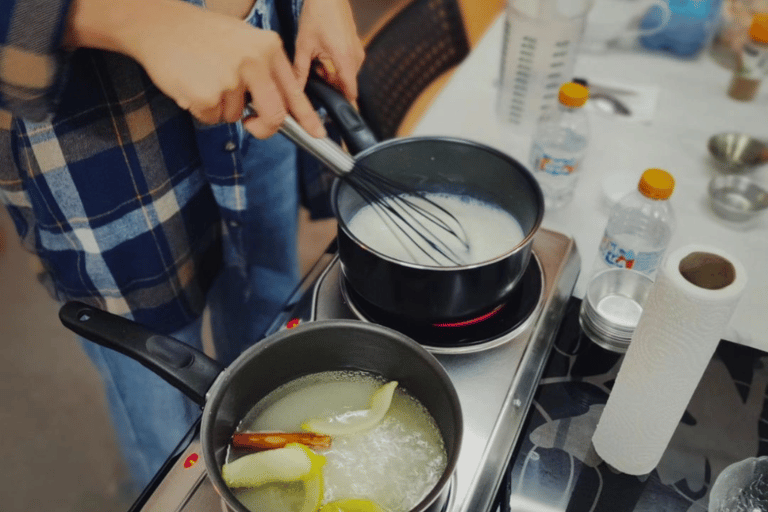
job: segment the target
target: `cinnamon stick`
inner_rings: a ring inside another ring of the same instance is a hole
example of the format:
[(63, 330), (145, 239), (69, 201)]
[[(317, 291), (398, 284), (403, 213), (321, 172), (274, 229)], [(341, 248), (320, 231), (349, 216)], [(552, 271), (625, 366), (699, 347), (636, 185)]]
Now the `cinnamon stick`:
[(331, 444), (331, 437), (327, 435), (323, 435), (309, 432), (287, 433), (279, 432), (258, 432), (250, 433), (246, 432), (233, 434), (232, 443), (233, 447), (247, 449), (255, 451), (260, 451), (284, 447), (290, 443), (300, 443), (312, 448), (329, 448)]

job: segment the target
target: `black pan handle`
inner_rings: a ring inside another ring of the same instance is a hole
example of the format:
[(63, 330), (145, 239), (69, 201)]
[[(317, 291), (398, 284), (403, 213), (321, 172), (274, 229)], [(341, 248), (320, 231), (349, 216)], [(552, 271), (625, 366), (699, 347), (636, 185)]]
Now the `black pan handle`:
[(351, 153), (356, 154), (375, 145), (379, 142), (357, 110), (339, 91), (318, 79), (310, 78), (307, 83), (305, 90), (309, 98), (323, 106), (327, 111)]
[(76, 301), (64, 303), (59, 312), (59, 317), (63, 325), (83, 338), (119, 352), (137, 361), (161, 377), (202, 407), (205, 403), (207, 392), (214, 381), (224, 368), (221, 364), (207, 356), (203, 353), (176, 339), (158, 334), (137, 323), (119, 316)]

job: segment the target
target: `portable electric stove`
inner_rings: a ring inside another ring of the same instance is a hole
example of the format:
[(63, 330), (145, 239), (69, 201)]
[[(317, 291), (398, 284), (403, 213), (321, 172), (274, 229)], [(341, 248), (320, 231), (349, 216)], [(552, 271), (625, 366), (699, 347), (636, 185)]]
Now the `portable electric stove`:
[[(459, 395), (464, 417), (464, 437), (451, 488), (446, 512), (489, 512), (492, 508), (501, 482), (520, 433), (545, 363), (580, 270), (580, 259), (574, 241), (565, 235), (540, 228), (535, 236), (530, 264), (507, 302), (477, 319), (453, 324), (417, 325), (389, 316), (366, 303), (345, 285), (334, 243), (323, 254), (276, 319), (268, 333), (295, 326), (299, 323), (325, 319), (356, 319), (379, 323), (400, 331), (416, 340), (433, 353), (446, 369)], [(200, 453), (201, 447), (196, 426), (132, 508), (132, 512), (206, 512), (227, 510), (208, 479)]]

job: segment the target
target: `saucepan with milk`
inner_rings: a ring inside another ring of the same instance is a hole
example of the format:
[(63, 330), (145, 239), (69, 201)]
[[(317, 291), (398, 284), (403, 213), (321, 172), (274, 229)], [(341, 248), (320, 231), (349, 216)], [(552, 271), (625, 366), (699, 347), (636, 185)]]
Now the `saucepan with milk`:
[(208, 477), (229, 508), (237, 512), (320, 512), (344, 510), (383, 512), (442, 512), (449, 496), (463, 436), (463, 420), (458, 395), (446, 371), (434, 356), (416, 342), (391, 328), (355, 320), (328, 320), (305, 323), (273, 334), (250, 347), (226, 368), (204, 354), (175, 339), (155, 333), (137, 323), (78, 302), (68, 302), (58, 313), (63, 325), (85, 338), (130, 356), (166, 380), (203, 407), (200, 437)]
[(342, 181), (335, 182), (332, 197), (338, 224), (338, 245), (342, 271), (347, 283), (364, 300), (387, 313), (422, 322), (448, 322), (465, 320), (484, 314), (502, 303), (513, 290), (528, 265), (534, 236), (543, 218), (544, 204), (541, 190), (532, 174), (511, 156), (477, 142), (448, 137), (408, 137), (378, 142), (355, 109), (335, 90), (319, 82), (309, 82), (307, 90), (309, 95), (325, 107), (358, 163), (424, 194), (458, 218), (466, 234), (469, 247), (464, 247), (451, 237), (444, 240), (460, 258), (460, 263), (437, 263), (415, 250), (397, 230), (392, 230), (370, 204)]

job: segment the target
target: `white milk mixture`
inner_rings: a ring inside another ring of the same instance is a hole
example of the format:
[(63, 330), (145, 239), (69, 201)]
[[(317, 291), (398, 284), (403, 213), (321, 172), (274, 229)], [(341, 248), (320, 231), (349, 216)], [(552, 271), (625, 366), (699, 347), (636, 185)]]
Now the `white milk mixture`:
[[(514, 249), (523, 239), (525, 235), (518, 221), (509, 213), (494, 205), (474, 199), (452, 194), (429, 193), (424, 195), (455, 216), (462, 228), (468, 243), (468, 249), (458, 239), (434, 226), (427, 224), (420, 231), (426, 230), (448, 246), (462, 264), (475, 264), (490, 260)], [(412, 263), (428, 266), (448, 266), (455, 265), (435, 251), (430, 249), (430, 254), (437, 258), (437, 263), (418, 249), (399, 228), (394, 226), (371, 205), (366, 205), (357, 212), (348, 223), (349, 230), (364, 244), (376, 252), (406, 263)], [(437, 211), (434, 213), (442, 218), (447, 217), (444, 212)]]
[[(323, 468), (324, 484), (323, 504), (346, 498), (370, 499), (391, 512), (406, 512), (414, 507), (438, 482), (447, 464), (447, 456), (441, 434), (432, 417), (419, 401), (398, 386), (387, 414), (375, 427), (355, 434), (334, 436), (330, 449), (314, 450), (327, 458)], [(300, 432), (301, 424), (309, 419), (336, 415), (346, 411), (367, 409), (371, 394), (386, 382), (366, 372), (339, 371), (318, 373), (297, 379), (278, 389), (259, 402), (243, 421), (237, 431), (271, 431)], [(299, 509), (302, 493), (301, 483), (287, 484), (269, 484), (254, 489), (235, 492), (242, 503), (255, 512), (267, 512), (264, 503), (282, 503), (281, 512)]]

